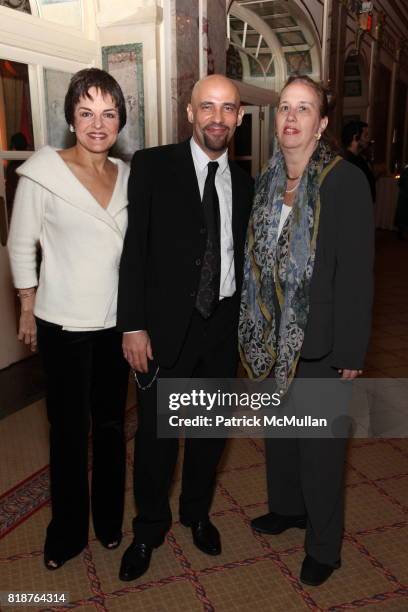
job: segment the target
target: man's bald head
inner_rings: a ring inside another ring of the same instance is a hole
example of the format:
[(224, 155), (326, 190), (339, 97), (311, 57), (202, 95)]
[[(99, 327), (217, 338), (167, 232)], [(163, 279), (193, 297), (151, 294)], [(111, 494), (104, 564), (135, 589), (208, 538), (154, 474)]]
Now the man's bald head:
[(236, 126), (241, 124), (244, 112), (240, 104), (240, 96), (237, 88), (232, 81), (223, 75), (216, 74), (205, 77), (195, 84), (191, 96), (191, 101), (187, 108), (188, 119), (193, 125), (193, 137), (197, 143), (211, 159), (216, 159), (226, 150), (235, 130)]
[(234, 99), (238, 107), (240, 106), (240, 94), (235, 84), (226, 76), (219, 74), (214, 74), (205, 77), (195, 83), (191, 95), (191, 104), (193, 105), (195, 101), (204, 95), (205, 96), (206, 92), (211, 91), (215, 88), (218, 90), (225, 88), (226, 93), (229, 89), (231, 99)]

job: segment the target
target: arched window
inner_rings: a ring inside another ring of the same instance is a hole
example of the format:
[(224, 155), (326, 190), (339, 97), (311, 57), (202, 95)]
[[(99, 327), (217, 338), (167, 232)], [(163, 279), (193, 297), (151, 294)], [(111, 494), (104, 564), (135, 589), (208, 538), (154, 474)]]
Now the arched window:
[(63, 25), (72, 27), (76, 29), (83, 29), (83, 14), (82, 0), (31, 0), (31, 5), (36, 4), (37, 6), (38, 16), (46, 20)]
[(0, 6), (3, 6), (7, 8), (13, 9), (30, 14), (31, 14), (31, 11), (30, 0), (0, 0)]
[(344, 90), (343, 113), (343, 124), (356, 119), (365, 120), (368, 104), (368, 80), (367, 71), (362, 56), (354, 53), (349, 53), (344, 65)]
[(16, 10), (30, 14), (52, 22), (78, 29), (83, 29), (83, 11), (82, 0), (0, 0), (0, 6)]
[(320, 46), (317, 34), (309, 24), (306, 17), (294, 2), (274, 0), (234, 0), (228, 13), (227, 32), (229, 43), (227, 54), (227, 73), (229, 77), (271, 90), (279, 90), (289, 75), (296, 73), (307, 74), (316, 79), (320, 79)]

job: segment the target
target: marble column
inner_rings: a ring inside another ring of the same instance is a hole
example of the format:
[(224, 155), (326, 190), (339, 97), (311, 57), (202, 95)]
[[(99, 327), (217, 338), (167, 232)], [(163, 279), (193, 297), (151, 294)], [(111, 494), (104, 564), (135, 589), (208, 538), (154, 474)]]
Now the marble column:
[(396, 92), (397, 82), (400, 64), (400, 49), (398, 48), (393, 62), (391, 80), (391, 84), (389, 108), (387, 126), (386, 162), (386, 168), (389, 173), (393, 171), (392, 165), (393, 159), (395, 121), (396, 99)]
[(333, 92), (336, 94), (337, 101), (334, 108), (330, 114), (330, 128), (333, 135), (340, 139), (341, 125), (342, 125), (343, 103), (344, 77), (345, 44), (346, 40), (347, 12), (344, 6), (340, 0), (333, 0), (332, 11), (332, 24), (330, 54), (330, 61), (329, 76)]
[(202, 77), (208, 74), (219, 73), (225, 74), (226, 68), (226, 13), (225, 0), (204, 0), (193, 2), (189, 0), (172, 0), (173, 44), (173, 49), (172, 53), (174, 57), (172, 78), (173, 130), (173, 141), (180, 141), (187, 138), (191, 135), (191, 125), (187, 122), (186, 110), (194, 83)]
[(173, 38), (175, 45), (175, 71), (172, 76), (173, 122), (173, 140), (178, 142), (187, 138), (191, 135), (191, 125), (187, 122), (186, 108), (190, 99), (191, 91), (194, 84), (199, 78), (199, 3), (188, 0), (175, 0), (173, 8), (174, 12), (173, 27)]
[(403, 162), (403, 164), (408, 164), (408, 96), (407, 94), (405, 112), (404, 131), (403, 154), (402, 158)]
[(207, 36), (207, 49), (203, 52), (207, 51), (207, 74), (226, 74), (226, 11), (225, 0), (206, 0), (206, 17), (203, 21), (204, 31)]
[(370, 138), (373, 136), (373, 130), (374, 110), (376, 99), (376, 89), (378, 80), (379, 52), (379, 44), (377, 40), (373, 40), (371, 44), (371, 51), (369, 73), (369, 103), (367, 111), (366, 120), (368, 122)]
[(322, 37), (322, 58), (321, 79), (323, 83), (327, 84), (329, 77), (330, 51), (331, 40), (330, 39), (331, 35), (331, 31), (330, 24), (332, 17), (332, 0), (326, 0), (324, 3), (323, 14)]

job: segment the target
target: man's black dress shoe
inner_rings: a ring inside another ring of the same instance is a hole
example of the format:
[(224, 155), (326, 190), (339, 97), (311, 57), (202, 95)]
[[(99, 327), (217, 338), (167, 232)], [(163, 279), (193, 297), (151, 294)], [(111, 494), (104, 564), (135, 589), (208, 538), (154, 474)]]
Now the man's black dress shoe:
[(119, 579), (123, 581), (131, 581), (143, 575), (149, 568), (153, 548), (154, 547), (146, 544), (133, 541), (129, 547), (126, 550), (122, 558), (119, 574)]
[(215, 556), (221, 554), (221, 544), (220, 535), (216, 527), (212, 524), (208, 518), (203, 520), (190, 522), (180, 521), (185, 526), (191, 528), (194, 543), (197, 548), (206, 554)]
[(267, 514), (256, 518), (251, 521), (251, 525), (252, 529), (260, 533), (275, 535), (277, 535), (291, 528), (296, 528), (305, 529), (307, 519), (305, 515), (284, 516), (273, 512)]
[(307, 554), (301, 567), (300, 579), (302, 583), (311, 586), (318, 586), (322, 584), (330, 577), (334, 570), (339, 568), (342, 565), (340, 560), (333, 566), (321, 563), (317, 561)]

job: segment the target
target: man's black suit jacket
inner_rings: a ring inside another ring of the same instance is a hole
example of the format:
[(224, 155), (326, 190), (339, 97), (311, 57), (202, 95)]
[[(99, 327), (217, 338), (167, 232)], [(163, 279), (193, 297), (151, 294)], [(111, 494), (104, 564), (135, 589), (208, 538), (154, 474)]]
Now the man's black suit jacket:
[[(155, 359), (161, 366), (169, 368), (173, 366), (181, 349), (195, 305), (207, 235), (198, 184), (189, 141), (178, 144), (162, 146), (136, 152), (132, 161), (128, 192), (129, 202), (128, 212), (129, 222), (120, 267), (117, 327), (122, 331), (147, 330), (151, 339)], [(236, 164), (230, 160), (232, 191), (232, 224), (236, 286), (235, 301), (239, 302), (242, 280), (243, 256), (247, 225), (252, 202), (253, 184), (251, 177)]]

